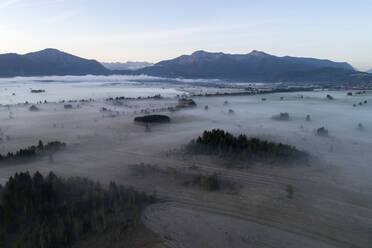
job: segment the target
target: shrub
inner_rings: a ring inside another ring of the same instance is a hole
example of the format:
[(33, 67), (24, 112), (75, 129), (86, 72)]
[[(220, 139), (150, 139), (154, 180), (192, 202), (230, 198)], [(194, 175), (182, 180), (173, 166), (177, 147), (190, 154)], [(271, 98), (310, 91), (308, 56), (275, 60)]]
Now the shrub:
[(192, 99), (183, 98), (178, 100), (178, 103), (176, 107), (177, 109), (184, 108), (192, 107), (196, 107), (196, 104), (194, 100)]
[(284, 113), (281, 113), (278, 115), (271, 117), (275, 120), (284, 121), (289, 121), (290, 119), (290, 117), (288, 113), (286, 112), (282, 112)]
[(40, 109), (34, 105), (33, 105), (29, 107), (29, 111), (37, 111)]
[(195, 185), (196, 185), (202, 188), (210, 191), (219, 190), (220, 188), (220, 183), (218, 177), (216, 173), (215, 173), (211, 175), (206, 175), (198, 174), (200, 175), (195, 175), (192, 182), (194, 186)]
[(365, 128), (363, 124), (361, 123), (359, 123), (357, 129), (360, 131), (364, 131)]
[(327, 94), (326, 98), (329, 100), (334, 100), (334, 97), (330, 96), (332, 95)]
[(288, 186), (287, 184), (285, 190), (287, 193), (287, 198), (291, 199), (293, 198), (294, 190), (292, 185), (288, 184)]
[(316, 135), (321, 136), (327, 137), (329, 133), (327, 129), (325, 127), (321, 127), (316, 130)]

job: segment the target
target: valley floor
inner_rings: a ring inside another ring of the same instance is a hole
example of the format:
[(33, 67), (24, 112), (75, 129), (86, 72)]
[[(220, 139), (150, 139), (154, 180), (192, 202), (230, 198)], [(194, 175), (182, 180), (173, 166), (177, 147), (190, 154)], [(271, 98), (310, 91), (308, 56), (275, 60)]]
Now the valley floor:
[[(46, 142), (58, 140), (68, 143), (67, 149), (54, 155), (52, 164), (48, 158), (16, 165), (0, 164), (0, 183), (5, 183), (11, 175), (19, 171), (40, 171), (44, 173), (52, 171), (61, 176), (84, 176), (105, 183), (115, 181), (151, 193), (155, 191), (161, 202), (150, 206), (143, 212), (142, 221), (149, 230), (142, 233), (149, 238), (149, 243), (133, 245), (139, 247), (280, 247), (339, 247), (366, 248), (372, 246), (372, 183), (371, 179), (372, 144), (370, 140), (350, 135), (334, 135), (328, 138), (315, 137), (311, 123), (301, 129), (298, 122), (278, 123), (270, 119), (272, 114), (263, 112), (255, 121), (249, 119), (246, 114), (240, 113), (239, 104), (245, 98), (229, 98), (229, 106), (223, 108), (224, 96), (204, 103), (205, 98), (195, 98), (198, 108), (168, 113), (172, 120), (170, 124), (150, 126), (151, 132), (145, 132), (145, 127), (134, 123), (132, 119), (144, 109), (165, 108), (176, 105), (176, 100), (166, 99), (155, 101), (142, 100), (127, 101), (125, 106), (115, 106), (107, 102), (72, 103), (74, 109), (66, 110), (61, 103), (38, 104), (39, 111), (33, 112), (28, 111), (28, 106), (1, 107), (0, 114), (2, 140), (0, 146), (1, 154), (35, 144), (40, 139)], [(290, 144), (310, 152), (314, 159), (310, 165), (298, 164), (293, 166), (252, 164), (246, 169), (228, 168), (228, 162), (206, 156), (188, 156), (180, 153), (180, 147), (200, 135), (205, 129), (222, 128), (237, 134), (244, 133)], [(133, 175), (131, 168), (140, 163), (155, 165), (163, 169), (171, 168), (184, 172), (217, 173), (220, 178), (235, 182), (238, 186), (236, 190), (207, 191), (182, 185), (175, 177), (165, 174)], [(286, 197), (285, 186), (291, 184), (295, 190), (292, 200)], [(234, 108), (236, 115), (227, 115), (228, 108)], [(103, 106), (113, 112), (99, 111)], [(205, 104), (209, 105), (209, 111), (204, 110)], [(9, 120), (9, 110), (14, 116)], [(87, 242), (79, 247), (90, 246)]]

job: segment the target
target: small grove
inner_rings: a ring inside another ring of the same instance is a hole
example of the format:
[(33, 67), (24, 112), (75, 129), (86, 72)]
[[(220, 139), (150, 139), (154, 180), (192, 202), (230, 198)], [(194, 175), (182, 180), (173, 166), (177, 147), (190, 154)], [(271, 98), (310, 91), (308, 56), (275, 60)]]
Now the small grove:
[(170, 122), (170, 118), (168, 116), (164, 115), (146, 115), (144, 116), (139, 116), (134, 118), (135, 123), (136, 122), (147, 123), (166, 123)]
[(248, 159), (259, 160), (288, 161), (294, 159), (305, 158), (309, 157), (307, 153), (299, 150), (294, 147), (289, 145), (262, 140), (255, 138), (247, 138), (247, 136), (242, 134), (237, 137), (229, 133), (219, 129), (214, 129), (210, 131), (204, 131), (202, 135), (195, 139), (185, 146), (186, 151), (193, 154), (198, 154), (217, 155), (224, 158), (245, 160)]

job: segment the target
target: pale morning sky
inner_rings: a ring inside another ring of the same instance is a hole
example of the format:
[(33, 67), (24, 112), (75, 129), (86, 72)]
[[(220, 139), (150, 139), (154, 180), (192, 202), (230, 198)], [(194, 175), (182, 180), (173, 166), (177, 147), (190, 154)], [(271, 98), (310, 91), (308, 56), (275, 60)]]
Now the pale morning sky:
[(14, 52), (25, 53), (51, 47), (81, 56), (109, 62), (114, 61), (147, 61), (154, 62), (190, 53), (196, 50), (219, 51), (230, 53), (247, 53), (254, 49), (280, 56), (286, 55), (323, 58), (349, 62), (358, 69), (363, 70), (372, 68), (372, 0), (335, 0), (311, 1), (247, 0), (243, 1), (195, 0), (182, 1), (174, 0), (100, 0), (0, 0), (0, 53)]

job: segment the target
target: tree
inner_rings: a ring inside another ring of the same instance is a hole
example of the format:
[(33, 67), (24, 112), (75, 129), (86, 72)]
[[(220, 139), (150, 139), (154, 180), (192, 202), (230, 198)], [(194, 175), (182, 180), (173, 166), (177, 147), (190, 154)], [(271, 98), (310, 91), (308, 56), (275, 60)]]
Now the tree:
[(37, 150), (43, 150), (44, 149), (44, 145), (42, 141), (40, 140), (39, 140), (37, 148), (39, 149)]
[(294, 190), (292, 185), (288, 184), (288, 186), (287, 184), (285, 190), (287, 193), (287, 197), (288, 199), (292, 199), (293, 198)]

